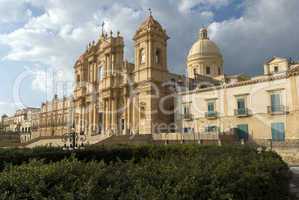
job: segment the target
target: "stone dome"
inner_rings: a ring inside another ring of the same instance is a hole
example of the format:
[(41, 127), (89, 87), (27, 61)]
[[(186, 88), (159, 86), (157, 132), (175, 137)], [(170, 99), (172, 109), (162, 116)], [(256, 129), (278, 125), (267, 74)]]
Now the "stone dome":
[(211, 56), (222, 57), (222, 55), (219, 49), (215, 43), (209, 39), (208, 34), (208, 32), (206, 28), (204, 28), (200, 30), (200, 36), (199, 40), (195, 42), (190, 50), (188, 55), (188, 59), (190, 59), (203, 56)]

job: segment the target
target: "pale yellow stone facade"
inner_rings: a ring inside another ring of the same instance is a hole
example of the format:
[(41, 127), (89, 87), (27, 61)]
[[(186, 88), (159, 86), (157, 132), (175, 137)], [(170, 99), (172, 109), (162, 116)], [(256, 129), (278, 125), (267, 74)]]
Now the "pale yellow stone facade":
[[(206, 71), (198, 70), (200, 76), (211, 76), (219, 81), (213, 85), (202, 87), (200, 83), (196, 89), (183, 92), (179, 94), (176, 103), (177, 103), (179, 112), (176, 116), (176, 123), (178, 127), (178, 132), (196, 135), (211, 136), (218, 139), (221, 134), (235, 134), (243, 140), (259, 143), (272, 142), (299, 142), (299, 128), (298, 124), (299, 114), (298, 94), (299, 90), (299, 64), (284, 58), (275, 57), (264, 64), (264, 75), (254, 77), (226, 76), (220, 73), (216, 77), (215, 73), (207, 74)], [(206, 49), (202, 48), (204, 47), (193, 49), (200, 42), (209, 38), (201, 32), (208, 32), (204, 29), (200, 31), (202, 36), (195, 44), (190, 51), (188, 58), (188, 76), (194, 78), (194, 60), (189, 59), (195, 57), (203, 67), (208, 67), (212, 66), (221, 68), (219, 72), (222, 72), (222, 57), (218, 48), (213, 45), (206, 45)], [(208, 57), (210, 58), (207, 62), (203, 61)], [(245, 138), (241, 135), (246, 134)]]
[[(167, 41), (169, 38), (166, 32), (158, 22), (150, 15), (139, 27), (136, 32), (133, 39), (135, 44), (135, 64), (127, 62), (124, 58), (124, 41), (119, 32), (115, 37), (111, 31), (110, 35), (103, 33), (97, 41), (91, 43), (75, 64), (76, 87), (74, 93), (76, 132), (83, 132), (89, 136), (100, 134), (110, 134), (114, 135), (129, 134), (149, 134), (156, 133), (159, 125), (164, 123), (165, 127), (174, 122), (173, 115), (173, 97), (162, 99), (172, 93), (167, 83), (171, 81), (177, 81), (180, 76), (169, 73), (167, 67)], [(164, 108), (169, 112), (162, 112)]]
[(70, 120), (71, 114), (71, 99), (65, 97), (61, 99), (60, 100), (56, 94), (53, 99), (42, 104), (40, 112), (36, 113), (32, 117), (32, 126), (33, 124), (31, 138), (33, 139), (40, 138), (44, 138), (62, 136), (66, 133), (70, 131), (71, 124)]

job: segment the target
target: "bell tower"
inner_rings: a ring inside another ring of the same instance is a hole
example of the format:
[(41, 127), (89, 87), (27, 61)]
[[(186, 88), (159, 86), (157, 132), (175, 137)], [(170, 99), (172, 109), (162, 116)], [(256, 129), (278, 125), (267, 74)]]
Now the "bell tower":
[(143, 134), (150, 134), (158, 132), (158, 124), (168, 124), (169, 115), (167, 117), (161, 106), (161, 102), (164, 103), (163, 98), (168, 95), (167, 89), (163, 84), (169, 79), (169, 75), (167, 67), (167, 41), (169, 38), (166, 32), (162, 27), (159, 22), (155, 20), (150, 9), (149, 8), (150, 13), (146, 20), (141, 24), (134, 35), (135, 49), (135, 65), (133, 73), (134, 85), (133, 110), (132, 112), (133, 118), (134, 133)]
[(164, 80), (163, 74), (168, 71), (167, 68), (167, 41), (169, 38), (166, 32), (162, 27), (159, 22), (155, 20), (150, 9), (149, 16), (139, 27), (136, 32), (134, 37), (135, 45), (135, 72), (137, 72), (136, 82), (140, 82), (150, 80), (159, 82)]

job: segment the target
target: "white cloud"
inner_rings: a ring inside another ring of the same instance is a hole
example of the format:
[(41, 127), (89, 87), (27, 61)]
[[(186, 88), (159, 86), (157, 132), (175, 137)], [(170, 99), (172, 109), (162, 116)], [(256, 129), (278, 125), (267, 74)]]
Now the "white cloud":
[(274, 1), (264, 0), (248, 0), (245, 5), (245, 13), (241, 18), (228, 20), (221, 22), (216, 22), (210, 25), (211, 36), (220, 46), (224, 54), (226, 70), (231, 73), (234, 72), (245, 72), (258, 73), (262, 72), (262, 63), (268, 58), (273, 56), (294, 57), (298, 59), (299, 41), (299, 27), (295, 25), (298, 23), (299, 15), (299, 0), (278, 0)]
[(206, 9), (213, 7), (218, 8), (225, 5), (229, 4), (229, 0), (181, 0), (179, 6), (179, 10), (184, 13), (189, 12), (190, 12), (193, 8), (201, 6), (199, 7)]
[(27, 6), (25, 0), (0, 0), (0, 24), (2, 25), (6, 24), (15, 23), (25, 22), (32, 16), (32, 12), (31, 11)]

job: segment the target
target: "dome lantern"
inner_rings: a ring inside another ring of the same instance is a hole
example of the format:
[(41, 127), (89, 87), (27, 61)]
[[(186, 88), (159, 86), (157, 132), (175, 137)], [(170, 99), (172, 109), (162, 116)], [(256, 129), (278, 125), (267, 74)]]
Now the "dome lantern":
[(208, 29), (206, 28), (202, 28), (199, 32), (199, 39), (195, 42), (190, 50), (188, 55), (187, 57), (188, 77), (191, 78), (196, 78), (196, 75), (204, 75), (214, 77), (221, 75), (223, 75), (223, 58), (221, 53), (218, 47), (213, 41), (209, 39), (208, 34)]
[(203, 39), (201, 40), (205, 39), (209, 39), (208, 36), (208, 30), (206, 28), (202, 28), (201, 30), (200, 28), (199, 36), (200, 34), (200, 39)]

